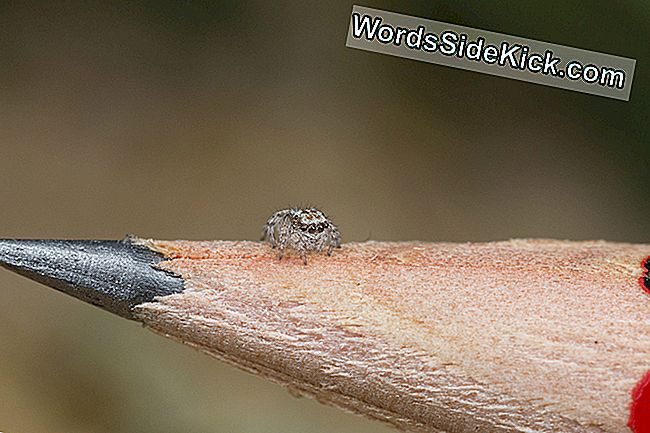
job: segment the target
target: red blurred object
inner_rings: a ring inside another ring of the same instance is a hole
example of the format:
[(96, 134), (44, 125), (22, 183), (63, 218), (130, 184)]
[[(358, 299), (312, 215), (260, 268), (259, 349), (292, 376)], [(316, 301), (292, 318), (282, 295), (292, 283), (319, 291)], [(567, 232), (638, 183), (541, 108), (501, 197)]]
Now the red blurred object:
[(648, 371), (635, 387), (632, 392), (632, 402), (628, 424), (634, 433), (650, 433), (650, 371)]

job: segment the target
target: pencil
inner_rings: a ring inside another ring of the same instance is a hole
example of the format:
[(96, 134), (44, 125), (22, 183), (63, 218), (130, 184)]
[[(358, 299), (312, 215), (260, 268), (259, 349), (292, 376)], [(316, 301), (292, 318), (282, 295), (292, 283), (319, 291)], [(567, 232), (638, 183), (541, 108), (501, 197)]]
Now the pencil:
[(400, 430), (414, 432), (650, 432), (650, 245), (593, 241), (517, 240), (483, 243), (370, 242), (345, 244), (331, 256), (311, 255), (307, 266), (294, 254), (279, 260), (274, 250), (262, 243), (243, 241), (156, 241), (131, 237), (121, 241), (0, 240), (0, 262), (9, 269), (120, 316), (143, 323), (147, 328), (328, 404), (392, 424)]

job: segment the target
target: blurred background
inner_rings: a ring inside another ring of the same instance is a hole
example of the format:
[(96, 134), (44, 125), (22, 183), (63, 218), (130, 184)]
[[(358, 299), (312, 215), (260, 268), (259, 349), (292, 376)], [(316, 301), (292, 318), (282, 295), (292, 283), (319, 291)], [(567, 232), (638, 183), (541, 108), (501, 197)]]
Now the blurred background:
[[(127, 233), (162, 239), (257, 239), (265, 219), (277, 208), (298, 204), (317, 204), (338, 223), (345, 241), (381, 240), (480, 241), (525, 237), (650, 242), (650, 49), (650, 6), (645, 0), (580, 2), (518, 1), (366, 1), (361, 5), (638, 59), (630, 103), (347, 48), (345, 43), (352, 2), (177, 2), (156, 0), (130, 3), (81, 1), (0, 3), (0, 237), (120, 239)], [(391, 432), (390, 428), (305, 399), (294, 398), (282, 388), (165, 339), (131, 323), (3, 270), (0, 275), (0, 430), (6, 433), (227, 432)]]

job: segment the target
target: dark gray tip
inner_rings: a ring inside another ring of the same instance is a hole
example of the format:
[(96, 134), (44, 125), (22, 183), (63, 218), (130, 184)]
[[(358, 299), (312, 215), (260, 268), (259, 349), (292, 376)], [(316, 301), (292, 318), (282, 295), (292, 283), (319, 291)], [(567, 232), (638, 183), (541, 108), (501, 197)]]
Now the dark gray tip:
[(0, 264), (15, 272), (101, 308), (129, 319), (133, 319), (132, 307), (141, 303), (150, 301), (156, 296), (163, 296), (183, 291), (183, 281), (180, 277), (152, 267), (164, 259), (161, 255), (145, 247), (133, 243), (130, 238), (120, 241), (80, 240), (0, 240)]

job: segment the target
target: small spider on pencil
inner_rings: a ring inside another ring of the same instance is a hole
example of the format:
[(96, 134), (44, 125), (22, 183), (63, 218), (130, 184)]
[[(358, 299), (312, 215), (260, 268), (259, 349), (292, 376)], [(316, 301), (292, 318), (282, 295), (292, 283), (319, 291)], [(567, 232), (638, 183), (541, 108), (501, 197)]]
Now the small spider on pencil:
[(316, 208), (293, 208), (280, 210), (274, 213), (267, 221), (263, 229), (262, 240), (270, 243), (271, 247), (279, 249), (279, 259), (282, 259), (286, 248), (296, 250), (306, 266), (307, 262), (307, 253), (312, 252), (318, 253), (327, 248), (327, 255), (331, 256), (334, 248), (340, 248), (341, 236), (339, 230), (329, 218), (321, 211)]

